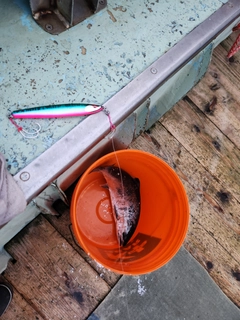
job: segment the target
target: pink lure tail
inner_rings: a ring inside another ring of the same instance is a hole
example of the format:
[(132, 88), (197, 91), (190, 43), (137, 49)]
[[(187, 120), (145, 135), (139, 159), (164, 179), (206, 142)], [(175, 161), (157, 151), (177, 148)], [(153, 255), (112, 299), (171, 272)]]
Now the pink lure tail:
[[(240, 36), (239, 34), (235, 41), (227, 55), (228, 60), (230, 58), (240, 50)], [(231, 30), (235, 31), (240, 30), (240, 23)]]

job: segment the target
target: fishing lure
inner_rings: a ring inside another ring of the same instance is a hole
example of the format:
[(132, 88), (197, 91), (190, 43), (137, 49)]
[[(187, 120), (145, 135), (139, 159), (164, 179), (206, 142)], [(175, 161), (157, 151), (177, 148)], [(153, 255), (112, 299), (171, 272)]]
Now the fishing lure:
[[(230, 50), (227, 55), (227, 58), (230, 59), (239, 49), (240, 51), (240, 34), (239, 34), (236, 39)], [(240, 23), (231, 30), (234, 31), (240, 30)]]
[(47, 106), (37, 107), (13, 111), (10, 115), (10, 118), (26, 119), (37, 118), (60, 118), (64, 117), (83, 116), (90, 115), (98, 112), (102, 110), (103, 110), (103, 106), (96, 105), (80, 104), (65, 104), (67, 105), (63, 105)]
[(36, 138), (41, 130), (41, 126), (37, 123), (38, 128), (31, 131), (33, 132), (28, 132), (25, 130), (14, 121), (14, 119), (25, 119), (48, 118), (60, 118), (78, 116), (85, 116), (97, 113), (103, 110), (108, 117), (111, 131), (115, 131), (115, 125), (112, 123), (109, 111), (105, 107), (101, 105), (77, 104), (67, 104), (63, 105), (44, 106), (18, 110), (13, 111), (9, 116), (9, 119), (12, 123), (22, 135), (26, 138)]

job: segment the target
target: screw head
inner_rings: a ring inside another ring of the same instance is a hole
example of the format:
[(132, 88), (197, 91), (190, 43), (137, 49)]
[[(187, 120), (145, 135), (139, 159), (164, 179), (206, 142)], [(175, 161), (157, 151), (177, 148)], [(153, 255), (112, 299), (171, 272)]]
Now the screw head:
[(28, 181), (30, 178), (30, 174), (27, 172), (22, 172), (20, 175), (20, 179), (23, 181)]
[(153, 68), (150, 69), (150, 70), (152, 74), (155, 74), (159, 71), (157, 69), (153, 67)]
[(53, 26), (51, 24), (47, 24), (46, 23), (45, 28), (49, 31), (53, 30)]

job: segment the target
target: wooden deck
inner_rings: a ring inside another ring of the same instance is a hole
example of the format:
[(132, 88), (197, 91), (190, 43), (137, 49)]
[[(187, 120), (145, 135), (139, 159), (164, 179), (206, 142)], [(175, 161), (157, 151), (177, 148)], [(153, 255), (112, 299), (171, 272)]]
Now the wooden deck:
[[(240, 52), (229, 62), (225, 57), (237, 34), (233, 34), (216, 48), (207, 74), (195, 88), (157, 123), (149, 131), (145, 132), (131, 144), (130, 148), (145, 150), (162, 158), (177, 172), (185, 187), (189, 198), (191, 213), (191, 220), (187, 237), (184, 246), (202, 265), (222, 290), (236, 305), (240, 307), (240, 113)], [(6, 249), (14, 258), (2, 276), (14, 286), (14, 298), (2, 320), (15, 319), (85, 319), (105, 297), (118, 280), (119, 276), (105, 269), (91, 260), (76, 243), (72, 235), (68, 209), (58, 203), (59, 217), (40, 215), (24, 229), (7, 245)]]

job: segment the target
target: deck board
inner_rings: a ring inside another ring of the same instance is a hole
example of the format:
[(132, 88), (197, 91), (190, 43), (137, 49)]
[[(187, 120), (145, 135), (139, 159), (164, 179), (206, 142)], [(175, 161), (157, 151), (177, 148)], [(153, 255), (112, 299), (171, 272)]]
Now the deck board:
[[(239, 110), (240, 98), (239, 94), (240, 86), (239, 76), (240, 70), (240, 65), (237, 59), (231, 64), (224, 59), (226, 52), (223, 47), (220, 46), (215, 49), (211, 65), (209, 67), (208, 72), (204, 78), (189, 92), (188, 96), (208, 118), (210, 120), (236, 145), (236, 147), (240, 149), (240, 114)], [(237, 73), (237, 78), (233, 71), (234, 69)]]
[(161, 122), (166, 129), (188, 150), (190, 154), (194, 156), (211, 174), (219, 180), (227, 191), (232, 193), (235, 198), (240, 202), (240, 190), (239, 186), (240, 176), (240, 169), (239, 165), (240, 159), (240, 153), (238, 148), (208, 119), (204, 115), (195, 104), (191, 104), (183, 100), (182, 100), (162, 118)]
[(155, 124), (148, 132), (143, 134), (132, 143), (130, 147), (147, 151), (160, 157), (164, 160), (177, 172), (185, 187), (189, 198), (191, 214), (191, 220), (187, 237), (184, 244), (186, 248), (203, 266), (223, 291), (234, 303), (240, 307), (239, 267), (240, 263), (240, 217), (239, 213), (240, 205), (240, 152), (239, 148), (240, 142), (240, 135), (239, 72), (239, 52), (230, 64), (227, 60), (226, 54), (232, 42), (233, 34), (226, 41), (215, 49), (211, 64), (205, 77), (189, 92), (185, 98), (178, 103)]
[[(176, 172), (182, 181), (186, 190), (189, 199), (191, 216), (191, 220), (187, 237), (185, 242), (185, 246), (193, 255), (210, 273), (213, 279), (228, 296), (236, 303), (240, 306), (239, 291), (239, 284), (233, 276), (237, 265), (240, 260), (239, 241), (239, 214), (238, 212), (239, 204), (234, 198), (229, 195), (228, 206), (225, 202), (224, 207), (218, 195), (222, 193), (222, 186), (178, 141), (158, 122), (151, 131), (151, 132), (140, 137), (131, 145), (132, 148), (139, 149), (149, 152), (161, 158), (169, 164)], [(236, 212), (236, 217), (232, 217), (231, 212)], [(210, 269), (209, 264), (213, 266)]]
[[(17, 320), (23, 320), (27, 319), (36, 320), (42, 320), (45, 318), (42, 318), (38, 312), (32, 308), (28, 302), (21, 295), (14, 287), (13, 295), (14, 297), (12, 302), (8, 307), (7, 311), (1, 316), (1, 320), (8, 320), (12, 319)], [(0, 281), (7, 280), (2, 276), (0, 275)]]
[(63, 203), (59, 202), (59, 203), (55, 208), (61, 215), (60, 217), (56, 216), (46, 216), (46, 218), (54, 227), (68, 242), (91, 266), (94, 269), (98, 272), (102, 279), (103, 279), (107, 282), (109, 286), (113, 287), (121, 276), (105, 268), (98, 263), (94, 260), (86, 253), (84, 251), (77, 242), (72, 231), (70, 217), (69, 212), (69, 208), (65, 206), (64, 205)]
[(44, 217), (40, 215), (26, 228), (21, 232), (5, 247), (15, 260), (15, 264), (10, 262), (4, 276), (9, 282), (13, 283), (15, 288), (44, 319), (85, 319), (106, 295), (110, 288), (105, 281), (101, 278), (51, 225)]
[[(188, 233), (184, 243), (185, 247), (207, 271), (222, 291), (240, 308), (240, 288), (239, 284), (240, 274), (240, 185), (240, 98), (239, 94), (240, 84), (240, 52), (229, 62), (226, 58), (226, 54), (238, 34), (233, 34), (215, 49), (207, 74), (192, 90), (149, 130), (141, 135), (131, 144), (129, 148), (145, 150), (163, 159), (174, 169), (182, 181), (187, 192), (190, 204), (191, 218)], [(69, 209), (64, 208), (59, 216), (41, 216), (34, 220), (7, 245), (7, 250), (14, 258), (2, 276), (14, 286), (14, 299), (2, 319), (75, 319), (85, 319), (118, 281), (119, 276), (97, 264), (80, 248), (72, 236)]]

